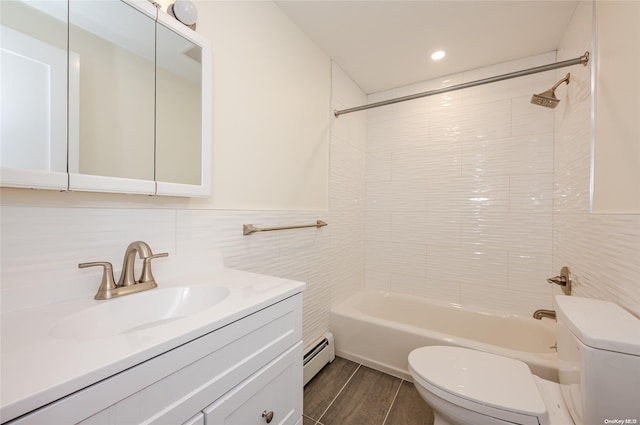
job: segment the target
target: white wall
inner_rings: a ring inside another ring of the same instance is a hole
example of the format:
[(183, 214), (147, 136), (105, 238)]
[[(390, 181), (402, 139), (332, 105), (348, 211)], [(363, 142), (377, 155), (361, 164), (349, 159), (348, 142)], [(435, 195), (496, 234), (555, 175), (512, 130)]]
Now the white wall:
[[(369, 110), (367, 154), (366, 281), (367, 286), (474, 306), (529, 315), (536, 308), (551, 308), (551, 289), (545, 280), (551, 274), (551, 206), (553, 173), (553, 110), (529, 104), (532, 93), (546, 90), (555, 83), (553, 71), (530, 76)], [(555, 62), (555, 52), (492, 66), (370, 96), (370, 101), (410, 94)]]
[[(556, 275), (565, 264), (571, 269), (575, 278), (573, 289), (575, 295), (614, 301), (640, 316), (640, 284), (638, 280), (640, 273), (640, 214), (608, 213), (591, 213), (590, 198), (592, 143), (591, 114), (592, 110), (591, 85), (591, 67), (571, 67), (572, 81), (560, 95), (563, 99), (555, 111), (553, 241), (553, 270)], [(592, 1), (581, 1), (558, 49), (558, 61), (579, 56), (591, 49), (593, 6)], [(611, 139), (599, 139), (596, 132), (596, 177), (599, 173), (598, 160), (602, 153), (601, 144), (610, 141), (622, 150), (618, 153), (631, 152), (639, 140), (627, 137), (616, 141)], [(610, 159), (613, 166), (619, 164), (627, 179), (634, 180), (634, 173), (626, 169), (624, 158)], [(637, 117), (622, 115), (618, 117), (625, 128), (638, 122)], [(608, 81), (597, 81), (596, 92), (607, 90)], [(611, 7), (622, 6), (622, 2), (611, 2)], [(561, 78), (565, 72), (557, 71), (556, 78)], [(597, 2), (596, 9), (601, 7), (603, 2)]]
[(640, 2), (636, 1), (595, 1), (596, 29), (595, 64), (596, 69), (595, 112), (595, 155), (593, 212), (640, 214), (640, 78)]
[(207, 205), (216, 208), (249, 209), (285, 209), (303, 210), (326, 209), (328, 197), (328, 165), (330, 125), (331, 63), (327, 55), (316, 46), (272, 2), (200, 1), (195, 3), (199, 12), (198, 31), (213, 43), (213, 198)]

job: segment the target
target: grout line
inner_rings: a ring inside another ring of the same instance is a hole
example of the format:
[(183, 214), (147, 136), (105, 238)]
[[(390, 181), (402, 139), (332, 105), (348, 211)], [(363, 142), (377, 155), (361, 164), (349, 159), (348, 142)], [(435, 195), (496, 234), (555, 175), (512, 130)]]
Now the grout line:
[(312, 421), (314, 425), (324, 425), (319, 422), (319, 421), (312, 418), (303, 414), (303, 424), (304, 422), (304, 418), (306, 418)]
[(391, 411), (399, 393), (401, 387), (404, 380), (402, 379), (400, 379), (400, 384), (395, 394), (391, 404), (388, 410), (382, 423), (382, 425), (385, 425), (389, 415)]
[(317, 423), (320, 423), (320, 421), (335, 401), (340, 395), (344, 389), (348, 384), (357, 371), (359, 370), (362, 365), (358, 363), (358, 366), (354, 372), (353, 372), (349, 378), (341, 388), (336, 395), (332, 400), (327, 407), (318, 418)]

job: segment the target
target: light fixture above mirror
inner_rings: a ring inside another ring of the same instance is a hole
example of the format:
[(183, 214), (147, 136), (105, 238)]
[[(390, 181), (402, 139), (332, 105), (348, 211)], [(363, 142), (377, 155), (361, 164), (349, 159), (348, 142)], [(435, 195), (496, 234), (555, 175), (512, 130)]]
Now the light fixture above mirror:
[(176, 0), (175, 3), (171, 4), (167, 7), (167, 13), (174, 17), (180, 22), (194, 30), (196, 29), (197, 9), (192, 1), (188, 0)]

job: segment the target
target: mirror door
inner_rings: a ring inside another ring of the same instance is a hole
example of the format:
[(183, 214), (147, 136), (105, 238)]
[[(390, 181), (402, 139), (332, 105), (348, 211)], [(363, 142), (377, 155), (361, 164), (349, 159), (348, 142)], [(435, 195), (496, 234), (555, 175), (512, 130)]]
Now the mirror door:
[(155, 8), (150, 7), (148, 15), (124, 2), (104, 0), (69, 0), (69, 67), (78, 73), (78, 95), (69, 99), (69, 111), (78, 111), (78, 143), (70, 146), (70, 157), (77, 158), (77, 163), (70, 162), (70, 190), (82, 190), (155, 194), (154, 172), (155, 80)]
[(197, 196), (205, 196), (209, 194), (210, 178), (208, 161), (210, 157), (210, 101), (209, 97), (210, 77), (210, 51), (208, 41), (167, 15), (160, 14), (157, 25), (156, 88), (156, 171), (157, 193), (162, 195)]
[(202, 78), (201, 66), (202, 60), (202, 48), (163, 25), (159, 24), (157, 28), (156, 99), (156, 179), (160, 181), (196, 185), (201, 185), (201, 144), (202, 136), (201, 132), (202, 110), (201, 106)]
[(37, 188), (66, 190), (67, 186), (67, 1), (2, 0), (0, 4), (0, 91), (1, 95), (0, 144), (0, 177), (3, 186), (28, 186)]

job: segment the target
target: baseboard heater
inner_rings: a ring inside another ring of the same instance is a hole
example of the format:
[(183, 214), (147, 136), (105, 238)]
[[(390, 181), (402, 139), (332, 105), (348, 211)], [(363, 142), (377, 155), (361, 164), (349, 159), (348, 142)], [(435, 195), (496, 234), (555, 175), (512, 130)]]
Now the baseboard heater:
[(317, 342), (311, 345), (309, 349), (305, 352), (303, 360), (303, 372), (304, 386), (327, 364), (332, 362), (335, 358), (335, 346), (333, 334), (329, 332), (323, 335)]

